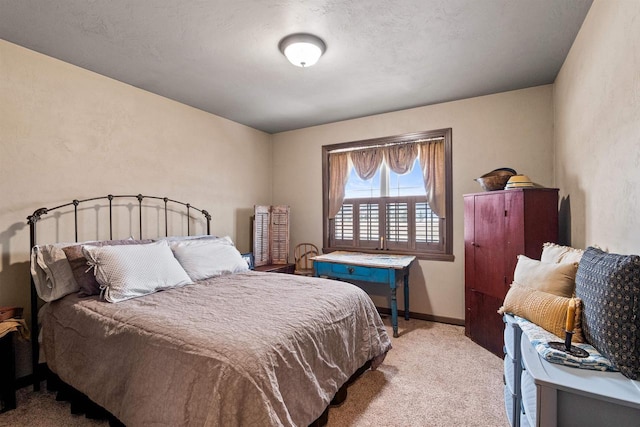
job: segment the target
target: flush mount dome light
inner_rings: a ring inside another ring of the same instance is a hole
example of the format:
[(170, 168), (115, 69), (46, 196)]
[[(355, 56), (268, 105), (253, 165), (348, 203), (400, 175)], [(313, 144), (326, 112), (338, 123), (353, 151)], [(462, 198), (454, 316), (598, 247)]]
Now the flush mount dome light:
[(313, 35), (300, 33), (287, 36), (280, 41), (279, 45), (279, 49), (292, 64), (301, 67), (308, 67), (314, 65), (325, 51), (326, 47), (325, 43), (319, 38)]

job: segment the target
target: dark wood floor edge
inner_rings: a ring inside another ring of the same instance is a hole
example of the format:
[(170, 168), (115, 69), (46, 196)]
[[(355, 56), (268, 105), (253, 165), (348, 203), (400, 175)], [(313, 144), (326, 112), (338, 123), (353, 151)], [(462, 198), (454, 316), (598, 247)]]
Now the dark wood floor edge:
[[(441, 323), (450, 324), (460, 326), (464, 326), (465, 322), (464, 319), (459, 319), (427, 314), (412, 312), (410, 310), (409, 314), (410, 318)], [(387, 315), (391, 315), (391, 309), (384, 307), (377, 307), (379, 312)], [(400, 317), (404, 316), (404, 310), (398, 310), (398, 316)]]

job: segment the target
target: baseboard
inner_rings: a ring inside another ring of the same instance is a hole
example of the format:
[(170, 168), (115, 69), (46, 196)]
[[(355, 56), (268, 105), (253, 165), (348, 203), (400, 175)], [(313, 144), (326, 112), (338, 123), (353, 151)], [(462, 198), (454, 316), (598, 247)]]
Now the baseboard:
[[(430, 314), (416, 313), (410, 311), (409, 314), (410, 318), (441, 323), (450, 324), (464, 327), (465, 323), (464, 319), (458, 319), (441, 316), (432, 315)], [(377, 307), (378, 311), (383, 314), (391, 315), (391, 309), (384, 307)], [(398, 310), (398, 316), (403, 318), (404, 314), (404, 310)]]

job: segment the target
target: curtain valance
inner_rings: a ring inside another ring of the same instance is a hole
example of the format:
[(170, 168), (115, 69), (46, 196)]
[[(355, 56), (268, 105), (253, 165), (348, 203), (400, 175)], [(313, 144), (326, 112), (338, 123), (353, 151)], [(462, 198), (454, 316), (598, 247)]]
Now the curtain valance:
[(416, 159), (418, 157), (429, 205), (439, 218), (444, 218), (445, 210), (445, 148), (444, 140), (439, 140), (420, 141), (361, 149), (350, 151), (329, 153), (329, 218), (334, 218), (339, 211), (344, 200), (346, 186), (351, 167), (353, 167), (360, 178), (366, 180), (373, 178), (384, 160), (390, 170), (401, 175), (411, 171)]

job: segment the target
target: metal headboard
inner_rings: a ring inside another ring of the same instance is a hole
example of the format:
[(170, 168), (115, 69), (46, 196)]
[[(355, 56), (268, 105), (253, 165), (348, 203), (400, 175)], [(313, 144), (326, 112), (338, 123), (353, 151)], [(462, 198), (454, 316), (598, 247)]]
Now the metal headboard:
[[(205, 210), (198, 209), (187, 203), (182, 202), (164, 197), (137, 195), (109, 195), (105, 196), (96, 197), (80, 200), (76, 199), (68, 203), (50, 208), (40, 208), (35, 210), (33, 214), (27, 217), (27, 221), (30, 227), (30, 249), (36, 245), (36, 225), (42, 216), (56, 210), (71, 206), (74, 206), (74, 225), (75, 241), (78, 242), (78, 206), (82, 203), (99, 200), (108, 200), (109, 218), (109, 239), (113, 239), (113, 200), (122, 198), (137, 199), (138, 203), (139, 221), (139, 238), (143, 239), (143, 217), (142, 212), (143, 204), (143, 200), (148, 199), (160, 200), (164, 202), (165, 236), (168, 236), (168, 221), (169, 203), (176, 204), (185, 207), (185, 211), (187, 219), (187, 235), (191, 234), (190, 226), (191, 210), (197, 211), (203, 215), (206, 220), (206, 233), (211, 235), (210, 230), (211, 215)], [(40, 375), (38, 367), (39, 354), (38, 333), (38, 298), (33, 277), (31, 277), (31, 316), (32, 338), (32, 352), (33, 386), (35, 391), (40, 390)]]

